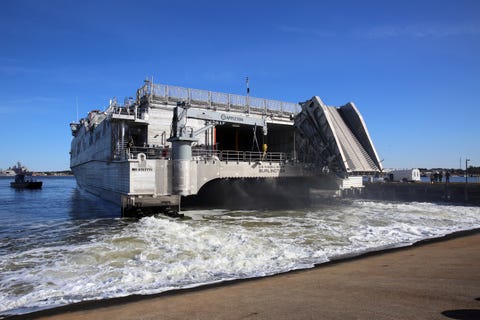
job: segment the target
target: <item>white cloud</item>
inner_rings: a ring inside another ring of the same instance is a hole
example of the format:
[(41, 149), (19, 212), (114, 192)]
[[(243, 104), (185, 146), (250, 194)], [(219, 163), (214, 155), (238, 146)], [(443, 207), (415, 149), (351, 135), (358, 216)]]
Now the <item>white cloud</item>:
[(0, 65), (0, 75), (3, 74), (3, 75), (12, 76), (16, 76), (21, 74), (25, 74), (36, 73), (40, 71), (39, 69), (12, 65)]
[(389, 25), (379, 26), (358, 32), (356, 32), (362, 36), (373, 39), (377, 39), (399, 37), (424, 38), (431, 37), (441, 38), (443, 37), (466, 36), (476, 36), (480, 35), (480, 25), (471, 23), (466, 23), (464, 24), (459, 24), (455, 25), (451, 24), (421, 24), (405, 25), (401, 26), (397, 25)]
[(277, 29), (283, 33), (298, 34), (310, 36), (323, 37), (332, 37), (336, 35), (336, 33), (330, 30), (325, 30), (313, 28), (309, 28), (290, 25), (280, 25), (282, 26), (277, 26)]
[(20, 112), (31, 112), (31, 114), (44, 114), (47, 110), (50, 111), (58, 109), (61, 99), (53, 97), (39, 96), (33, 96), (31, 97), (26, 97), (6, 100), (2, 101), (2, 105), (0, 105), (0, 114), (3, 115), (14, 114)]

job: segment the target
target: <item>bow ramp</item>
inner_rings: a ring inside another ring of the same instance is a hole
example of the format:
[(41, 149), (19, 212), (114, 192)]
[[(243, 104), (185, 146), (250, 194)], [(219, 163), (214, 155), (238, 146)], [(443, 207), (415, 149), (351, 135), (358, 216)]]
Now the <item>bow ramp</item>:
[(306, 160), (316, 163), (342, 176), (354, 174), (373, 174), (381, 171), (382, 167), (362, 117), (353, 103), (349, 103), (339, 108), (326, 106), (319, 97), (315, 97), (302, 104), (302, 110), (295, 118), (295, 126), (301, 135), (299, 151)]

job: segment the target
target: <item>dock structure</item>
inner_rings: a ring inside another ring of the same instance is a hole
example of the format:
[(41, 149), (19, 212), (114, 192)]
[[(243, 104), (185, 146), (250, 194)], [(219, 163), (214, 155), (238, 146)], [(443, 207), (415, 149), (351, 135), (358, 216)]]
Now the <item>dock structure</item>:
[(359, 198), (377, 200), (413, 202), (426, 202), (448, 204), (454, 204), (480, 206), (480, 184), (476, 183), (469, 183), (468, 185), (464, 183), (446, 183), (404, 182), (375, 182), (371, 183), (366, 183), (364, 187), (361, 195), (349, 194), (348, 197), (355, 198)]
[(310, 182), (315, 180), (316, 187), (334, 186), (339, 189), (362, 187), (360, 174), (381, 172), (381, 166), (363, 120), (353, 103), (340, 108), (326, 107), (317, 96), (302, 104), (158, 84), (146, 80), (144, 85), (137, 90), (136, 99), (126, 98), (122, 106), (113, 98), (105, 111), (93, 111), (78, 123), (71, 123), (72, 134), (71, 167), (81, 187), (114, 202), (121, 204), (124, 215), (136, 215), (142, 211), (156, 210), (179, 211), (181, 198), (195, 195), (210, 182), (221, 179), (303, 179)]

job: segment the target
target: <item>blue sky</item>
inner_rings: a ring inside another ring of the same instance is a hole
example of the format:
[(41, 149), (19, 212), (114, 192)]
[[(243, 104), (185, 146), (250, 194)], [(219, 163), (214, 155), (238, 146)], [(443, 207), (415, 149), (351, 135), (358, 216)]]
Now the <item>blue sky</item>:
[(467, 155), (471, 160), (470, 165), (480, 165), (480, 1), (408, 1), (156, 1), (19, 1), (1, 0), (0, 5), (0, 168), (5, 169), (19, 160), (33, 170), (63, 170), (69, 168), (70, 122), (76, 119), (76, 100), (81, 118), (91, 109), (104, 109), (111, 97), (133, 96), (146, 77), (154, 77), (154, 82), (244, 95), (246, 75), (250, 78), (250, 95), (258, 97), (297, 102), (319, 95), (326, 104), (340, 106), (352, 100), (362, 113), (378, 153), (385, 167), (458, 167)]

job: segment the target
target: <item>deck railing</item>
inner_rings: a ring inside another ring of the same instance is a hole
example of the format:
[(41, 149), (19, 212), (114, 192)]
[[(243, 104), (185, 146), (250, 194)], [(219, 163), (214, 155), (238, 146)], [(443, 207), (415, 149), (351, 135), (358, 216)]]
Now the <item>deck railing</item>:
[[(198, 148), (192, 148), (192, 156), (193, 160), (215, 160), (227, 162), (255, 162), (259, 161), (272, 162), (285, 162), (293, 159), (293, 154), (281, 152), (265, 152), (267, 153), (260, 152), (242, 151), (226, 150), (218, 150)], [(128, 151), (130, 159), (136, 159), (139, 153), (145, 154), (147, 159), (171, 159), (171, 148), (155, 147), (133, 147)]]
[(193, 158), (206, 159), (217, 159), (221, 161), (230, 162), (255, 162), (259, 161), (272, 162), (284, 162), (292, 159), (291, 154), (280, 152), (265, 152), (267, 153), (259, 152), (225, 150), (197, 149), (192, 149), (192, 154)]
[(267, 114), (272, 113), (282, 115), (297, 114), (301, 109), (299, 103), (286, 102), (232, 94), (202, 90), (159, 84), (155, 84), (148, 82), (138, 90), (137, 95), (139, 99), (146, 97), (153, 99), (153, 101), (171, 102), (171, 103), (183, 101), (191, 105), (208, 108), (218, 109), (228, 111), (232, 110), (246, 112), (251, 112)]

